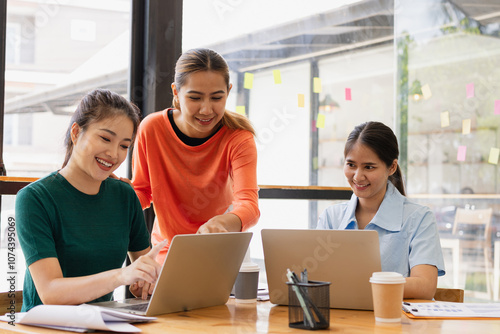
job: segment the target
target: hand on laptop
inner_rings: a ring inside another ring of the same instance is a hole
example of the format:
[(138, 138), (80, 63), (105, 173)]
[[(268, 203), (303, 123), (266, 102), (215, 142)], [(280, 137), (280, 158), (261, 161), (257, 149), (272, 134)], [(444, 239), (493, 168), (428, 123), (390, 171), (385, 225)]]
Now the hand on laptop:
[(130, 292), (136, 296), (140, 296), (144, 299), (147, 299), (148, 294), (152, 294), (157, 279), (161, 269), (161, 265), (156, 261), (156, 257), (161, 249), (166, 246), (168, 240), (165, 240), (156, 245), (146, 254), (139, 257), (128, 266), (123, 269), (123, 275), (125, 282), (124, 284), (130, 284)]
[(225, 213), (227, 214), (219, 215), (215, 216), (199, 227), (197, 234), (210, 233), (235, 232), (241, 232), (241, 222), (240, 218), (236, 215), (231, 213)]
[(123, 177), (119, 177), (113, 173), (109, 176), (111, 178), (118, 179), (126, 183), (127, 183), (134, 188), (134, 187), (130, 179)]

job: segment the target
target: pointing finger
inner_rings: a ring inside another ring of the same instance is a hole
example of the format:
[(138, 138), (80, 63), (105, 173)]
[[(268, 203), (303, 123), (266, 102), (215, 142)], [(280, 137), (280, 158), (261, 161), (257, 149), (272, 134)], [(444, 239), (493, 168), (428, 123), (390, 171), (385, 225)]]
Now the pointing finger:
[(163, 248), (167, 245), (168, 241), (166, 238), (165, 240), (164, 240), (156, 245), (148, 252), (147, 256), (152, 257), (150, 258), (156, 259), (157, 256), (161, 250)]

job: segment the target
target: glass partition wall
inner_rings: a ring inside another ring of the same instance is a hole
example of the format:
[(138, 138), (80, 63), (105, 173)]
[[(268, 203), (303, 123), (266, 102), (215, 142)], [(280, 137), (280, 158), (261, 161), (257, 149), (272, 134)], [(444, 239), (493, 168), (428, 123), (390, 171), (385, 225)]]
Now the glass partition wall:
[[(498, 176), (500, 100), (499, 69), (500, 5), (494, 0), (473, 3), (463, 0), (428, 0), (411, 2), (402, 0), (286, 1), (224, 1), (185, 0), (183, 5), (182, 50), (197, 47), (211, 48), (222, 54), (230, 66), (232, 87), (227, 109), (246, 114), (257, 130), (259, 185), (347, 187), (343, 172), (343, 147), (348, 134), (356, 125), (369, 120), (381, 121), (393, 128), (400, 142), (400, 161), (405, 178), (408, 197), (431, 208), (435, 212), (439, 228), (443, 243), (447, 275), (439, 279), (439, 286), (465, 289), (467, 301), (489, 301), (498, 299), (499, 276), (493, 265), (500, 255), (497, 231), (499, 209)], [(75, 101), (91, 88), (106, 87), (126, 94), (130, 47), (130, 1), (96, 2), (79, 2), (55, 6), (41, 1), (18, 1), (8, 0), (4, 156), (8, 176), (41, 176), (60, 167), (63, 151), (61, 143)], [(250, 254), (263, 268), (260, 230), (264, 228), (315, 228), (318, 215), (335, 200), (281, 199), (260, 199), (261, 218), (254, 231)], [(453, 230), (457, 208), (493, 209), (490, 225), (460, 226)], [(486, 242), (469, 249), (463, 241), (482, 241), (486, 235)], [(3, 196), (2, 214), (9, 211), (7, 196)]]
[[(493, 265), (499, 254), (499, 200), (498, 165), (500, 113), (500, 59), (500, 3), (492, 1), (484, 1), (475, 5), (465, 1), (395, 1), (395, 24), (397, 56), (397, 85), (396, 114), (399, 119), (398, 126), (403, 145), (402, 149), (409, 196), (419, 203), (430, 206), (436, 214), (447, 265), (447, 275), (441, 279), (442, 285), (463, 287), (469, 300), (498, 300), (498, 269)], [(477, 225), (469, 225), (470, 221), (458, 223), (457, 209), (477, 210), (492, 209), (492, 217), (486, 216)], [(453, 245), (458, 245), (459, 251), (454, 251)]]
[[(3, 143), (3, 159), (7, 176), (20, 177), (41, 177), (60, 168), (65, 155), (64, 137), (77, 103), (85, 93), (95, 88), (107, 88), (127, 96), (127, 83), (130, 53), (130, 26), (131, 0), (95, 1), (57, 1), (7, 0), (6, 24), (5, 99)], [(16, 272), (16, 288), (21, 290), (25, 269), (24, 257), (18, 244), (13, 248), (9, 247), (8, 234), (12, 229), (10, 217), (14, 217), (15, 196), (2, 194), (1, 207), (0, 272)], [(7, 291), (11, 284), (2, 277), (0, 284), (0, 291)], [(126, 176), (127, 165), (123, 164), (118, 171), (119, 175)], [(11, 264), (15, 262), (15, 270), (6, 270)]]

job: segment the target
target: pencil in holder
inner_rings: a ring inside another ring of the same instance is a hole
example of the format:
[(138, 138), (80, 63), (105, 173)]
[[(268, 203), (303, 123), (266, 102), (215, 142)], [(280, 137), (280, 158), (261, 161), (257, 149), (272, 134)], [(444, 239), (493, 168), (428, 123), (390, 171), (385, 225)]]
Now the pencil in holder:
[(330, 282), (312, 281), (308, 281), (308, 283), (295, 283), (287, 282), (289, 293), (289, 327), (295, 328), (312, 330), (329, 328), (330, 318), (330, 305), (329, 298)]

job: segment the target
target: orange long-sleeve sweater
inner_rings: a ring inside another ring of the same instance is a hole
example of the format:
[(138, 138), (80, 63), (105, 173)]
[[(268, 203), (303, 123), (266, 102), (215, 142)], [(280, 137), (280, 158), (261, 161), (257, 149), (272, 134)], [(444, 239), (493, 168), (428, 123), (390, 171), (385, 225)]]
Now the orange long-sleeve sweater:
[[(253, 135), (247, 130), (230, 130), (224, 126), (206, 142), (198, 146), (188, 146), (178, 138), (168, 118), (168, 109), (147, 116), (142, 122), (138, 131), (133, 154), (133, 185), (143, 208), (148, 208), (152, 201), (157, 219), (152, 232), (152, 241), (154, 245), (165, 239), (171, 240), (175, 235), (195, 233), (199, 227), (213, 217), (228, 212), (235, 214), (242, 220), (242, 230), (246, 230), (257, 223), (260, 213), (258, 207), (258, 189), (256, 175), (257, 154)], [(158, 263), (163, 263), (168, 249), (168, 244), (157, 257)]]

